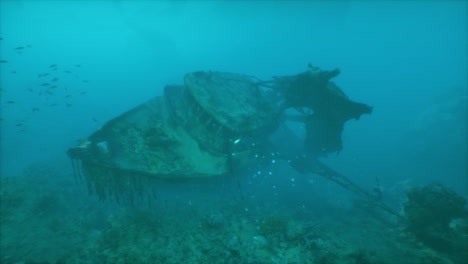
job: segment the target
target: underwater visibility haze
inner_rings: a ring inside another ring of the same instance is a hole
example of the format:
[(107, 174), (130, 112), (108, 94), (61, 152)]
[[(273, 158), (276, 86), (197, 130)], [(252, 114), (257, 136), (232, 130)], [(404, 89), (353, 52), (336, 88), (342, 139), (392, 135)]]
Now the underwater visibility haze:
[(0, 1), (0, 148), (0, 263), (353, 263), (468, 263), (468, 49), (468, 1), (103, 1)]

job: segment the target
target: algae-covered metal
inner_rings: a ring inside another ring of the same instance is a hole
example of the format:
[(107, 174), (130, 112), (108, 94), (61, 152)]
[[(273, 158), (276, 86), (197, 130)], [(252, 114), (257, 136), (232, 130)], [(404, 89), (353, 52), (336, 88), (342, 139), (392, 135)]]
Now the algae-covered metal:
[[(304, 142), (304, 149), (320, 147), (322, 154), (339, 150), (335, 145), (341, 144), (341, 133), (344, 122), (351, 118), (356, 118), (371, 111), (371, 107), (350, 101), (338, 87), (328, 80), (337, 75), (339, 71), (323, 71), (315, 67), (310, 67), (307, 71), (298, 75), (276, 78), (270, 81), (261, 82), (252, 77), (240, 74), (220, 72), (197, 72), (185, 74), (184, 85), (174, 85), (165, 87), (163, 94), (111, 120), (81, 143), (78, 147), (70, 149), (68, 153), (74, 162), (74, 167), (77, 174), (85, 176), (89, 189), (96, 192), (103, 198), (109, 195), (118, 196), (122, 194), (144, 193), (147, 183), (153, 179), (172, 180), (185, 180), (212, 177), (235, 172), (256, 162), (254, 155), (270, 147), (268, 137), (277, 127), (287, 119), (283, 113), (287, 108), (311, 108), (313, 115), (299, 111), (297, 115), (302, 115), (308, 135)], [(285, 159), (293, 159), (294, 154), (282, 155)], [(318, 157), (316, 153), (309, 158), (314, 159)], [(314, 152), (304, 150), (308, 154)]]
[(270, 126), (275, 123), (277, 117), (280, 111), (277, 105), (272, 101), (268, 100), (264, 90), (256, 83), (255, 79), (244, 75), (230, 73), (196, 72), (187, 74), (184, 79), (187, 89), (192, 96), (198, 106), (205, 110), (210, 116), (223, 126), (236, 133), (244, 134), (253, 132)]

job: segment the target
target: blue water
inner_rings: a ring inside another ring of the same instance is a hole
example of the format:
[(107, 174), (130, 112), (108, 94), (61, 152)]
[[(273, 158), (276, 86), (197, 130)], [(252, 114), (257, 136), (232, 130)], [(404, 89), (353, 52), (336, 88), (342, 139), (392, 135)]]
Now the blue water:
[[(201, 70), (225, 71), (252, 75), (267, 81), (271, 76), (292, 75), (305, 71), (308, 63), (326, 70), (338, 68), (342, 71), (334, 80), (351, 99), (375, 107), (372, 114), (346, 123), (343, 135), (344, 148), (339, 155), (331, 155), (323, 161), (365, 188), (372, 188), (377, 177), (388, 194), (398, 188), (400, 195), (406, 186), (417, 186), (437, 181), (451, 188), (466, 198), (468, 194), (467, 96), (468, 92), (468, 1), (189, 1), (0, 1), (0, 59), (8, 63), (0, 63), (1, 109), (1, 178), (20, 174), (31, 165), (42, 162), (69, 165), (66, 151), (114, 117), (162, 93), (166, 84), (182, 84), (185, 73)], [(277, 184), (286, 186), (288, 192), (281, 194), (284, 199), (292, 199), (291, 178), (300, 176), (285, 166), (270, 166), (265, 171), (273, 171), (274, 177), (257, 189), (262, 192)], [(304, 178), (298, 183), (313, 185), (313, 180)], [(299, 193), (307, 193), (307, 186), (300, 186)], [(336, 195), (346, 191), (336, 188)]]

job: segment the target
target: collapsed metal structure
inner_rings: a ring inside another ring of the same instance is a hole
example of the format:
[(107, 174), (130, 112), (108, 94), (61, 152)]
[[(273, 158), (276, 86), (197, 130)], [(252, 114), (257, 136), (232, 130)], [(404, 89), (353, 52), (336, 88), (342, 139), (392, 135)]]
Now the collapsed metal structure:
[[(173, 85), (165, 87), (163, 94), (109, 121), (100, 129), (81, 142), (79, 146), (68, 150), (76, 174), (85, 177), (89, 190), (98, 194), (100, 198), (140, 195), (148, 191), (147, 187), (155, 179), (177, 181), (206, 178), (235, 173), (256, 163), (255, 155), (273, 150), (269, 137), (285, 120), (293, 120), (303, 123), (306, 133), (300, 153), (279, 153), (278, 157), (290, 161), (292, 167), (302, 173), (315, 173), (335, 182), (391, 213), (395, 213), (367, 192), (321, 162), (318, 157), (342, 150), (341, 134), (345, 122), (351, 119), (359, 119), (362, 114), (370, 114), (372, 110), (370, 106), (350, 100), (340, 88), (329, 80), (339, 74), (339, 70), (327, 71), (309, 65), (307, 71), (293, 76), (274, 77), (268, 81), (261, 81), (253, 77), (234, 73), (216, 72), (197, 72), (185, 74), (184, 85)], [(291, 108), (298, 110), (293, 116), (284, 113)]]

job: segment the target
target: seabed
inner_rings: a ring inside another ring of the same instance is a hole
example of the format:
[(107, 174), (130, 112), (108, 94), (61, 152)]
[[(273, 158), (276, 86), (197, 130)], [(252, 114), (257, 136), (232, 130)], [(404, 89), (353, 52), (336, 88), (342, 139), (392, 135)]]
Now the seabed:
[[(74, 264), (95, 263), (257, 263), (309, 263), (313, 264), (336, 263), (422, 263), (463, 263), (463, 252), (440, 252), (430, 248), (404, 229), (401, 221), (382, 211), (358, 202), (346, 207), (327, 199), (319, 200), (311, 194), (309, 203), (305, 205), (290, 199), (286, 201), (284, 197), (291, 194), (266, 193), (259, 188), (239, 190), (235, 181), (184, 185), (158, 183), (155, 188), (160, 190), (152, 199), (151, 204), (135, 201), (131, 204), (119, 203), (112, 199), (99, 200), (97, 196), (89, 196), (85, 183), (75, 184), (71, 171), (52, 164), (43, 163), (29, 167), (22, 175), (1, 179), (1, 237), (0, 241), (1, 263), (70, 263)], [(262, 180), (251, 178), (245, 182)]]

